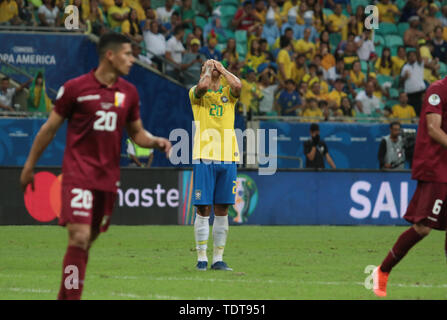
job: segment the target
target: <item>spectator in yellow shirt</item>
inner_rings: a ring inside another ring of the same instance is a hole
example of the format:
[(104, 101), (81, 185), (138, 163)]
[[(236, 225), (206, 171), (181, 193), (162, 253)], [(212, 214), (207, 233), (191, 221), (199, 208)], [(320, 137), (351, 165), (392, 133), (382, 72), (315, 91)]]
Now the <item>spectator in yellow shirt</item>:
[(258, 87), (256, 80), (256, 74), (254, 70), (249, 67), (246, 71), (246, 79), (242, 79), (242, 87), (240, 96), (239, 101), (242, 106), (242, 110), (245, 106), (246, 111), (256, 115), (259, 111), (259, 101), (263, 98), (261, 90)]
[(255, 0), (255, 8), (253, 12), (254, 16), (256, 16), (261, 23), (265, 25), (266, 21), (267, 8), (266, 8), (264, 0)]
[(329, 92), (329, 86), (324, 77), (324, 75), (323, 70), (319, 69), (318, 69), (316, 73), (318, 78), (318, 80), (314, 80), (314, 81), (318, 81), (320, 83), (321, 93), (326, 94), (330, 93)]
[(391, 3), (390, 4), (390, 0), (382, 0), (375, 6), (377, 6), (379, 13), (379, 21), (382, 22), (393, 23), (393, 25), (396, 21), (395, 18), (400, 16), (402, 14), (401, 13), (397, 6)]
[(341, 105), (341, 100), (345, 97), (347, 97), (347, 95), (343, 90), (344, 84), (344, 80), (342, 79), (337, 79), (335, 80), (334, 89), (329, 93), (328, 98), (328, 102), (330, 107), (335, 107), (333, 106), (340, 107)]
[(401, 70), (407, 60), (405, 47), (403, 46), (398, 46), (397, 56), (395, 56), (391, 57), (392, 63), (392, 75), (394, 76), (398, 76), (401, 74)]
[(348, 24), (349, 20), (350, 19), (341, 13), (343, 9), (341, 4), (336, 4), (334, 11), (334, 13), (328, 16), (328, 20), (329, 30), (331, 32), (337, 33), (341, 33), (344, 27)]
[(259, 39), (253, 39), (251, 43), (250, 50), (247, 54), (245, 59), (245, 63), (246, 65), (254, 70), (257, 70), (258, 66), (263, 63), (267, 61), (266, 57), (262, 51), (261, 50), (260, 43)]
[(138, 16), (137, 11), (131, 8), (129, 12), (129, 16), (128, 19), (124, 20), (122, 23), (121, 28), (121, 32), (129, 38), (138, 43), (139, 43), (143, 40), (142, 31), (138, 20)]
[(130, 10), (128, 7), (123, 5), (123, 0), (113, 0), (115, 1), (115, 5), (109, 8), (108, 11), (108, 18), (110, 26), (111, 29), (120, 28), (121, 28), (123, 22), (128, 19)]
[(288, 79), (292, 78), (292, 70), (293, 64), (289, 54), (289, 50), (290, 52), (292, 48), (292, 45), (290, 39), (285, 36), (281, 36), (280, 41), (281, 49), (278, 54), (276, 60), (279, 70), (279, 77), (284, 81)]
[(375, 71), (380, 74), (390, 76), (392, 72), (393, 66), (393, 62), (391, 58), (391, 53), (390, 48), (386, 47), (382, 50), (382, 54), (380, 58), (378, 58), (375, 64)]
[(310, 41), (309, 40), (311, 34), (311, 30), (310, 28), (306, 28), (303, 34), (303, 38), (295, 42), (294, 48), (297, 53), (305, 55), (307, 59), (312, 60), (314, 55), (316, 52), (316, 44)]
[(328, 100), (328, 94), (325, 94), (321, 93), (321, 89), (320, 84), (318, 81), (314, 81), (310, 86), (310, 91), (307, 92), (305, 98), (307, 99), (314, 98), (318, 100), (316, 101), (324, 100)]
[(350, 79), (357, 89), (358, 88), (362, 88), (364, 87), (366, 82), (365, 81), (366, 77), (364, 73), (361, 70), (361, 65), (360, 61), (356, 61), (353, 65), (353, 69), (351, 70), (349, 75), (350, 77)]
[(302, 81), (306, 82), (310, 84), (312, 82), (316, 80), (318, 81), (319, 79), (317, 75), (317, 67), (315, 64), (311, 63), (308, 67), (308, 73), (307, 73), (303, 76)]
[(393, 118), (397, 118), (402, 123), (412, 123), (412, 119), (416, 117), (416, 113), (414, 107), (410, 105), (408, 105), (408, 97), (406, 93), (405, 92), (401, 92), (399, 96), (399, 104), (394, 105), (392, 108), (392, 116)]
[(327, 72), (330, 68), (335, 67), (336, 61), (334, 55), (333, 55), (330, 53), (328, 45), (325, 43), (321, 43), (320, 46), (320, 55), (322, 56), (321, 65), (326, 71)]
[(292, 75), (291, 79), (292, 79), (298, 84), (301, 82), (304, 76), (307, 72), (306, 61), (306, 57), (302, 54), (298, 54), (293, 65)]
[(322, 110), (318, 107), (318, 103), (317, 99), (313, 98), (306, 98), (306, 107), (301, 116), (309, 119), (304, 119), (301, 121), (306, 122), (319, 122), (324, 116)]
[(0, 26), (1, 24), (10, 25), (14, 25), (22, 23), (18, 15), (18, 8), (17, 4), (15, 0), (3, 0), (0, 4)]

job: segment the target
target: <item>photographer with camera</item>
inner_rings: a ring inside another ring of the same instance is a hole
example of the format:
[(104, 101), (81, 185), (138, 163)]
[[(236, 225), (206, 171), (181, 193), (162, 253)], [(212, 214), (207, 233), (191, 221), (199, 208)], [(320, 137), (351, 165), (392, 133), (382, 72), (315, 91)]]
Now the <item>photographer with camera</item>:
[(306, 156), (306, 168), (312, 168), (316, 169), (321, 168), (325, 168), (324, 157), (332, 168), (335, 170), (336, 166), (328, 151), (328, 147), (324, 141), (320, 139), (320, 133), (318, 124), (312, 123), (310, 127), (310, 131), (311, 139), (305, 142), (304, 147), (304, 152)]
[(378, 153), (378, 157), (380, 165), (380, 169), (404, 169), (405, 167), (406, 156), (405, 153), (404, 140), (401, 135), (401, 127), (400, 123), (395, 121), (390, 124), (390, 135), (384, 137), (381, 142)]

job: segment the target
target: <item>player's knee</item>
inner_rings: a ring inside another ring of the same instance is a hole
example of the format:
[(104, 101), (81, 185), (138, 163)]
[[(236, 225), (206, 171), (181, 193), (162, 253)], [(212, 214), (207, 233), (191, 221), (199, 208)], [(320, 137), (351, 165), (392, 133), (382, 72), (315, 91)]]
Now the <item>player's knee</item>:
[(217, 216), (224, 216), (228, 215), (229, 207), (229, 205), (225, 204), (221, 204), (219, 205), (215, 205), (214, 207), (214, 211)]
[(421, 224), (416, 224), (413, 226), (415, 230), (419, 235), (424, 237), (428, 235), (430, 233), (431, 229), (430, 227), (425, 226)]
[(90, 232), (83, 230), (72, 230), (69, 235), (69, 245), (79, 247), (87, 250), (90, 244)]
[(210, 215), (211, 211), (211, 206), (205, 205), (200, 205), (202, 206), (197, 206), (197, 213), (202, 216), (206, 216), (205, 217)]

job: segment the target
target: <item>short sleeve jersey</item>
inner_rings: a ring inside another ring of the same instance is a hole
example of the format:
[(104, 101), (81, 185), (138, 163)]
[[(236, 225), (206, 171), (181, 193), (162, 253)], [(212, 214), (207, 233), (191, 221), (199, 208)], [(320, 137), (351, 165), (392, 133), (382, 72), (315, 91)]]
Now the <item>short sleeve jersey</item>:
[(68, 119), (66, 142), (63, 163), (63, 183), (83, 188), (115, 192), (119, 186), (120, 172), (119, 167), (123, 127), (129, 122), (137, 121), (140, 117), (139, 110), (139, 98), (137, 90), (132, 84), (119, 77), (113, 86), (108, 87), (100, 83), (96, 78), (93, 71), (68, 81), (59, 89), (54, 110), (61, 116)]
[(234, 130), (235, 114), (235, 106), (238, 98), (234, 97), (229, 86), (221, 86), (218, 91), (209, 90), (206, 94), (199, 98), (195, 94), (196, 85), (189, 90), (189, 96), (193, 112), (196, 127), (195, 132), (193, 150), (193, 159), (205, 159), (229, 162), (237, 162), (240, 158), (236, 135)]
[(427, 118), (427, 114), (434, 113), (441, 115), (442, 119), (441, 128), (444, 132), (447, 132), (447, 78), (432, 83), (425, 93), (417, 134), (415, 148), (413, 157), (412, 174), (412, 178), (416, 180), (443, 183), (447, 183), (447, 149), (445, 149), (437, 142), (430, 137), (428, 133)]

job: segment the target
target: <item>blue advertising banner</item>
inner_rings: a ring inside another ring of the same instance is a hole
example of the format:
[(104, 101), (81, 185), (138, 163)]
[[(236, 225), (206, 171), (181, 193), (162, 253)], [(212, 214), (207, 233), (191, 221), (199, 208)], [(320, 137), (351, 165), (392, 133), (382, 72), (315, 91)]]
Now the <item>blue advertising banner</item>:
[[(22, 166), (25, 162), (32, 145), (35, 136), (46, 119), (18, 119), (0, 118), (0, 165), (18, 166)], [(46, 166), (55, 165), (62, 165), (63, 155), (65, 146), (66, 132), (67, 126), (65, 122), (58, 131), (55, 137), (40, 158), (37, 164)]]
[[(88, 71), (95, 66), (97, 61), (95, 44), (82, 34), (54, 34), (48, 33), (44, 34), (26, 33), (6, 33), (0, 32), (0, 60), (4, 61), (24, 71), (34, 77), (38, 72), (43, 70), (45, 73), (47, 88), (51, 88), (56, 91), (69, 79), (76, 77)], [(0, 72), (10, 75), (15, 81), (24, 82), (27, 80), (24, 76), (10, 69), (4, 64), (0, 64)], [(50, 98), (56, 98), (51, 93)]]
[[(299, 171), (280, 171), (272, 176), (263, 176), (254, 171), (239, 170), (236, 191), (236, 202), (230, 209), (230, 223), (235, 224), (266, 225), (409, 225), (402, 217), (416, 188), (416, 181), (411, 180), (410, 172), (321, 172)], [(179, 224), (192, 224), (194, 220), (194, 211), (191, 200), (194, 193), (192, 181), (192, 175), (190, 171), (183, 171), (180, 183), (181, 188), (182, 202), (179, 213)]]
[[(343, 169), (379, 169), (378, 156), (378, 151), (381, 139), (390, 133), (389, 124), (336, 123), (326, 123), (319, 123), (320, 131), (320, 136), (327, 144), (329, 152), (337, 167)], [(283, 122), (261, 121), (260, 126), (261, 129), (277, 129), (277, 150), (278, 156), (286, 156), (299, 157), (304, 168), (305, 166), (304, 142), (310, 139), (310, 123), (297, 123)], [(278, 157), (278, 168), (300, 168), (300, 161), (287, 159), (283, 159)], [(408, 128), (417, 129), (417, 125), (413, 124), (402, 125), (402, 128)], [(325, 167), (329, 167), (327, 163)]]

